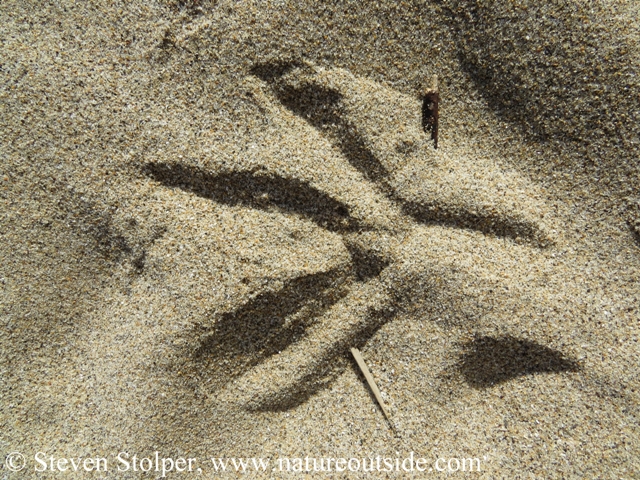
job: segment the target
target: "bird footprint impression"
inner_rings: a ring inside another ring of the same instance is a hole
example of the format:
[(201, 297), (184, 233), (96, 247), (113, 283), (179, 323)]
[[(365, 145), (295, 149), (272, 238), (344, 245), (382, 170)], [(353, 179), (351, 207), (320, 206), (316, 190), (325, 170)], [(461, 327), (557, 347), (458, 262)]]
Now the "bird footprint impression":
[[(429, 278), (432, 265), (464, 272), (464, 266), (453, 256), (428, 255), (431, 239), (452, 231), (522, 243), (533, 249), (544, 248), (552, 239), (544, 223), (545, 205), (531, 195), (526, 180), (487, 161), (448, 152), (446, 139), (437, 150), (422, 126), (421, 101), (342, 69), (327, 69), (303, 61), (255, 65), (245, 82), (248, 99), (255, 104), (272, 131), (281, 133), (260, 154), (260, 159), (241, 168), (209, 170), (186, 163), (148, 163), (147, 174), (164, 186), (242, 212), (248, 218), (243, 243), (277, 245), (280, 274), (266, 274), (260, 259), (254, 261), (253, 274), (240, 279), (245, 293), (227, 302), (222, 310), (212, 309), (195, 327), (198, 340), (190, 353), (193, 365), (203, 379), (210, 370), (225, 370), (224, 381), (211, 381), (207, 393), (251, 409), (285, 409), (299, 404), (330, 383), (345, 367), (350, 347), (362, 347), (379, 328), (416, 302), (413, 287), (417, 279)], [(274, 219), (282, 226), (279, 231), (252, 235), (252, 222), (261, 218)]]

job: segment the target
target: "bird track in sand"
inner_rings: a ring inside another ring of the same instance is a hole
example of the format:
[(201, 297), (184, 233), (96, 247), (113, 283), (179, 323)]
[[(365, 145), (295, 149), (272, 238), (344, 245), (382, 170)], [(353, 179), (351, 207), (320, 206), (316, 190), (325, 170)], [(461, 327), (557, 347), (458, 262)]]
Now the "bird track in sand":
[[(490, 235), (529, 243), (534, 248), (542, 248), (552, 242), (548, 229), (540, 219), (545, 206), (523, 193), (516, 176), (504, 172), (494, 165), (465, 159), (449, 160), (445, 146), (435, 152), (421, 126), (419, 101), (340, 69), (327, 70), (303, 61), (266, 63), (254, 67), (246, 82), (247, 93), (265, 116), (296, 124), (297, 128), (311, 130), (310, 137), (330, 143), (337, 153), (330, 159), (318, 148), (317, 158), (310, 160), (314, 175), (297, 178), (259, 169), (211, 173), (187, 164), (148, 163), (146, 173), (167, 187), (178, 188), (219, 203), (269, 211), (307, 221), (339, 237), (350, 258), (326, 269), (290, 279), (274, 291), (262, 292), (231, 311), (216, 314), (202, 334), (194, 356), (203, 366), (229, 364), (233, 372), (220, 395), (251, 409), (284, 409), (303, 402), (312, 394), (330, 383), (342, 368), (350, 346), (362, 347), (380, 326), (391, 320), (402, 308), (410, 288), (405, 266), (412, 261), (403, 246), (424, 235), (428, 226), (473, 230)], [(322, 173), (326, 162), (341, 165), (341, 178), (331, 178), (331, 168)], [(314, 145), (303, 146), (313, 152)]]

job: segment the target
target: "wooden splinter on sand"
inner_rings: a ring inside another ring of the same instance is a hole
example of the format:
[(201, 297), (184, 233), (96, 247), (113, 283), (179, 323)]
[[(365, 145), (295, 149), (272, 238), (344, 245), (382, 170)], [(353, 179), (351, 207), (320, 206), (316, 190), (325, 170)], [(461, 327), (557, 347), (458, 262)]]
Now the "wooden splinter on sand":
[(383, 412), (393, 431), (395, 432), (395, 427), (392, 421), (389, 413), (385, 404), (382, 399), (381, 394), (374, 380), (372, 375), (367, 366), (359, 350), (355, 348), (351, 348), (352, 355), (353, 355), (358, 365), (365, 377), (373, 393)]
[(437, 75), (433, 75), (432, 88), (426, 90), (423, 97), (422, 112), (422, 126), (425, 133), (431, 132), (431, 138), (434, 142), (434, 148), (438, 148), (438, 111), (439, 95)]

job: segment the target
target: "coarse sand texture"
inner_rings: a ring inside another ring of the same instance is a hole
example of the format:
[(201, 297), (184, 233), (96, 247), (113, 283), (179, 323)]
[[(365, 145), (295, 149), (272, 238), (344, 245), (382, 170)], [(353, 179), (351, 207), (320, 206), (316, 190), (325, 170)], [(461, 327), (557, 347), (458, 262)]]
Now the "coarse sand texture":
[[(0, 478), (163, 478), (153, 459), (173, 459), (166, 478), (431, 478), (640, 478), (639, 380), (640, 374), (640, 3), (634, 0), (300, 2), (177, 0), (48, 3), (10, 0), (0, 4), (0, 453)], [(262, 459), (271, 463), (264, 471), (249, 463), (243, 475), (230, 466), (224, 473), (212, 459)], [(70, 473), (77, 459), (106, 457), (107, 471)], [(402, 469), (405, 458), (413, 462), (413, 474)]]

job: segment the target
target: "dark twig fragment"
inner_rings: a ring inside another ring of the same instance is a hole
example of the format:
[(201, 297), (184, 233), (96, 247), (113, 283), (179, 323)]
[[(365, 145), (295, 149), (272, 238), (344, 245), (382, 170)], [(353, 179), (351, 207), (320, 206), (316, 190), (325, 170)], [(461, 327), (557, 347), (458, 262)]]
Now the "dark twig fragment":
[(434, 148), (437, 149), (438, 143), (438, 113), (439, 93), (436, 74), (435, 76), (434, 74), (432, 87), (424, 92), (422, 110), (422, 125), (424, 132), (431, 132), (431, 138), (434, 142)]

